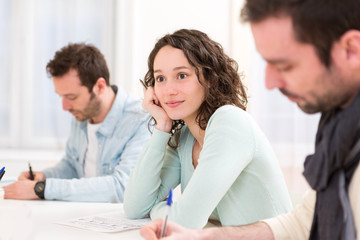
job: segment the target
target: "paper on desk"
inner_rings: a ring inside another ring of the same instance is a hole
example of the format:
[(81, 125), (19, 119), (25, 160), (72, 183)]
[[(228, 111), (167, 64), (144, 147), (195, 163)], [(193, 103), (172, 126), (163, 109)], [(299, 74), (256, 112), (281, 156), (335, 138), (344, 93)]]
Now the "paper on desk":
[(119, 212), (110, 212), (112, 213), (103, 214), (99, 215), (87, 216), (74, 219), (57, 222), (59, 224), (90, 230), (100, 232), (116, 232), (140, 228), (150, 222), (150, 218), (141, 219), (135, 220), (128, 219), (123, 213)]
[(17, 181), (17, 178), (15, 177), (7, 177), (5, 173), (5, 176), (1, 179), (0, 183), (0, 187), (3, 187), (11, 184)]

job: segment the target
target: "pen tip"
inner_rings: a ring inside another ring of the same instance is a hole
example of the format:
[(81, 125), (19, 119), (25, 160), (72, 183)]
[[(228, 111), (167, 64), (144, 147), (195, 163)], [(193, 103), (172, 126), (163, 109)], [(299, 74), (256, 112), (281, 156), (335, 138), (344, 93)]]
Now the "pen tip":
[(170, 206), (171, 206), (172, 202), (172, 196), (173, 194), (172, 189), (170, 189), (169, 194), (167, 201), (167, 205)]

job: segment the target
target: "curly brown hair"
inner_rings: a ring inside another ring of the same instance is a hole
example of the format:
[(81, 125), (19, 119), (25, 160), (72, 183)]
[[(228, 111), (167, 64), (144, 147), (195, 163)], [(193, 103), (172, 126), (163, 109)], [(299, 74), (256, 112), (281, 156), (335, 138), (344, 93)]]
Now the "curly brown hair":
[[(238, 63), (224, 53), (222, 46), (218, 43), (212, 40), (204, 33), (197, 30), (181, 29), (172, 34), (168, 34), (158, 40), (148, 58), (148, 71), (144, 78), (146, 86), (154, 86), (154, 59), (161, 48), (169, 45), (175, 48), (182, 50), (190, 64), (195, 68), (195, 72), (201, 85), (205, 87), (205, 93), (204, 100), (199, 109), (195, 120), (202, 130), (205, 130), (208, 122), (213, 113), (222, 106), (227, 105), (234, 105), (246, 111), (247, 99), (245, 88), (242, 82), (242, 76), (238, 72)], [(171, 135), (176, 139), (170, 139), (168, 145), (176, 150), (179, 143), (180, 130), (185, 123), (181, 120), (174, 120), (171, 131)], [(151, 120), (156, 124), (155, 118)]]

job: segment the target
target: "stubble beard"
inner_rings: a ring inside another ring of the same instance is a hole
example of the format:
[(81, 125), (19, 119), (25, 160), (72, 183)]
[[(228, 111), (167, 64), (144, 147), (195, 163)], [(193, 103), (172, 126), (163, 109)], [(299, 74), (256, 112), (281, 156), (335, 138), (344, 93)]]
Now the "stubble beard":
[(79, 121), (84, 121), (92, 118), (96, 116), (100, 113), (101, 106), (101, 102), (100, 101), (92, 91), (88, 102), (88, 103), (84, 109), (85, 110), (79, 111), (81, 110), (71, 110), (79, 115), (75, 116), (75, 118)]
[(317, 80), (317, 89), (313, 89), (309, 93), (310, 98), (315, 100), (311, 101), (304, 99), (303, 103), (298, 102), (297, 104), (302, 111), (306, 113), (311, 114), (322, 112), (326, 112), (333, 109), (341, 108), (355, 96), (358, 90), (355, 89), (346, 85), (347, 80), (340, 74), (339, 70), (335, 67), (331, 67), (330, 69), (326, 69)]

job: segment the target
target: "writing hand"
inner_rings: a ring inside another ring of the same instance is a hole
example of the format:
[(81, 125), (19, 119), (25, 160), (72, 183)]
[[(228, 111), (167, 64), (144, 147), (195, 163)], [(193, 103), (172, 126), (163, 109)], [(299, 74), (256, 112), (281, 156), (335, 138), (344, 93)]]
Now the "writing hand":
[[(168, 240), (176, 240), (191, 239), (193, 240), (198, 239), (198, 234), (196, 230), (188, 229), (181, 226), (173, 222), (169, 221), (168, 221), (167, 225), (167, 229), (166, 236), (161, 239)], [(140, 234), (144, 239), (149, 240), (156, 240), (160, 239), (161, 230), (162, 226), (162, 219), (156, 219), (147, 225), (143, 227), (140, 231)]]
[(18, 181), (14, 183), (7, 186), (4, 186), (3, 188), (5, 192), (4, 198), (7, 199), (13, 199), (32, 200), (39, 199), (39, 197), (35, 194), (34, 189), (34, 187), (36, 183), (35, 181), (28, 180), (24, 180), (22, 181)]
[[(42, 172), (33, 172), (34, 176), (34, 181), (38, 181), (43, 180), (46, 178), (45, 174)], [(26, 172), (22, 172), (18, 178), (18, 180), (22, 181), (23, 180), (30, 180), (30, 175), (29, 171), (24, 171)]]

